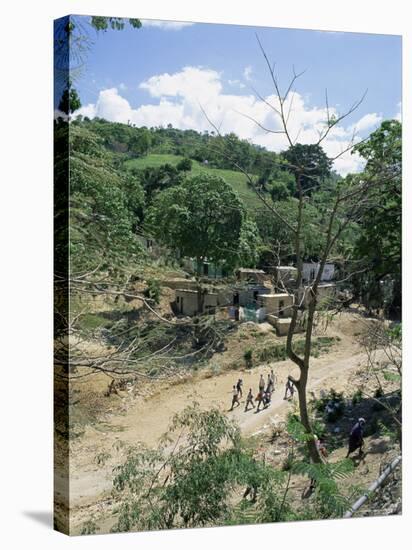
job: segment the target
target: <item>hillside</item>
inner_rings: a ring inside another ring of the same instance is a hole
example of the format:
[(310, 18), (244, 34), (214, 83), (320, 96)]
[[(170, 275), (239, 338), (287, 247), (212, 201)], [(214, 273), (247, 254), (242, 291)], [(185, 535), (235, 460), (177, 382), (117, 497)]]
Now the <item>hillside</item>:
[[(214, 168), (204, 165), (193, 159), (191, 174), (196, 175), (206, 173), (220, 176), (235, 189), (238, 194), (247, 207), (254, 210), (262, 207), (262, 203), (253, 190), (249, 187), (246, 175), (241, 172), (226, 169)], [(169, 154), (149, 154), (148, 156), (128, 160), (124, 163), (127, 169), (133, 169), (156, 168), (165, 164), (176, 166), (183, 158), (182, 156)]]

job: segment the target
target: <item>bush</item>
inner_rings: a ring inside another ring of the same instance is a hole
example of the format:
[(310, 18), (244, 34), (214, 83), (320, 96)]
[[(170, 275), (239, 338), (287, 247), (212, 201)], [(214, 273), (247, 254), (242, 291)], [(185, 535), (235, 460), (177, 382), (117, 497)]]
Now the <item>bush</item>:
[(353, 405), (359, 404), (363, 397), (363, 393), (361, 389), (359, 387), (353, 395), (351, 399), (352, 405)]
[(148, 279), (147, 282), (147, 287), (144, 292), (144, 295), (148, 298), (152, 299), (157, 305), (160, 301), (160, 297), (161, 289), (159, 280), (155, 279)]
[(321, 414), (324, 414), (326, 421), (330, 422), (334, 422), (343, 414), (345, 406), (343, 392), (337, 392), (332, 388), (328, 393), (324, 393), (320, 398), (314, 400), (313, 405), (316, 411)]
[(180, 160), (176, 166), (177, 170), (180, 171), (191, 171), (192, 167), (192, 160), (188, 158), (182, 158), (184, 159)]
[(253, 353), (251, 349), (247, 349), (244, 353), (244, 358), (246, 366), (246, 368), (252, 368), (253, 364)]

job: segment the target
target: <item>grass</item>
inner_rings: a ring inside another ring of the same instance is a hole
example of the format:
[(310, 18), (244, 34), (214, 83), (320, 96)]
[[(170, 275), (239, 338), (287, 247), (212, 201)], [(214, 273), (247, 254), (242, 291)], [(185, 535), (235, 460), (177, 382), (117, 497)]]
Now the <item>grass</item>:
[[(192, 170), (187, 175), (197, 175), (203, 173), (207, 173), (220, 176), (236, 190), (239, 196), (249, 210), (254, 210), (263, 206), (263, 204), (252, 189), (248, 185), (246, 176), (240, 172), (231, 170), (214, 168), (204, 165), (192, 159)], [(184, 157), (170, 154), (152, 154), (136, 159), (131, 159), (125, 162), (126, 169), (143, 169), (147, 167), (155, 168), (168, 163), (174, 166)]]
[[(280, 344), (275, 344), (267, 346), (257, 350), (256, 353), (257, 359), (262, 362), (267, 361), (282, 361), (287, 359), (286, 346), (285, 342)], [(338, 339), (334, 337), (320, 337), (312, 341), (311, 356), (318, 357), (320, 353), (329, 351), (334, 342)], [(293, 347), (294, 351), (298, 354), (302, 354), (304, 350), (305, 342), (304, 340), (298, 340), (294, 342)]]

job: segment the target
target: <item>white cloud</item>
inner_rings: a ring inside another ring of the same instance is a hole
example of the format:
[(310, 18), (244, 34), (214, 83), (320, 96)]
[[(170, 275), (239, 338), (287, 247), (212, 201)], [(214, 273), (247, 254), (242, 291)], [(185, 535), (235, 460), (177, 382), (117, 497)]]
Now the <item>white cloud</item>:
[(368, 130), (374, 129), (382, 122), (383, 118), (382, 116), (375, 113), (369, 113), (364, 116), (349, 128), (353, 131), (360, 132), (364, 132)]
[(170, 96), (174, 97), (179, 96), (188, 100), (200, 101), (206, 98), (219, 96), (222, 90), (222, 86), (219, 73), (213, 70), (196, 67), (185, 67), (180, 72), (172, 74), (166, 73), (154, 76), (139, 85), (140, 88), (147, 90), (152, 97), (165, 97)]
[(252, 68), (251, 66), (246, 66), (243, 72), (243, 74), (244, 78), (249, 81), (251, 80)]
[(240, 80), (236, 79), (233, 80), (229, 79), (228, 82), (229, 85), (241, 88), (245, 88), (245, 86)]
[[(95, 116), (118, 122), (133, 123), (137, 126), (164, 126), (168, 124), (181, 129), (194, 129), (201, 132), (212, 129), (201, 108), (205, 110), (209, 118), (220, 130), (222, 134), (233, 132), (242, 138), (263, 146), (270, 150), (279, 151), (286, 149), (289, 145), (284, 134), (272, 133), (282, 129), (278, 115), (267, 104), (279, 109), (278, 98), (274, 95), (265, 96), (266, 103), (251, 94), (240, 95), (224, 92), (221, 74), (211, 69), (196, 67), (187, 67), (173, 74), (166, 73), (152, 76), (138, 86), (158, 101), (132, 108), (129, 102), (121, 96), (117, 88), (110, 88), (101, 91), (95, 104), (90, 104), (83, 107), (74, 115), (81, 114), (90, 118)], [(300, 143), (308, 144), (316, 142), (319, 138), (319, 133), (324, 130), (327, 116), (325, 108), (309, 105), (309, 99), (294, 91), (289, 96), (285, 104), (286, 113), (290, 108), (289, 129), (292, 139), (298, 139)], [(381, 117), (375, 113), (370, 113), (363, 116), (354, 124), (339, 124), (332, 129), (322, 145), (329, 156), (334, 157), (346, 148), (353, 135), (354, 129), (362, 133), (380, 122)], [(334, 167), (341, 175), (360, 170), (364, 163), (358, 155), (347, 152), (335, 161)], [(337, 108), (329, 107), (330, 115), (338, 116)], [(253, 121), (258, 121), (260, 125), (273, 131), (268, 133)], [(360, 135), (356, 134), (355, 140), (360, 140)]]
[(141, 21), (143, 27), (155, 27), (164, 30), (174, 30), (176, 31), (186, 27), (194, 25), (196, 23), (188, 22), (165, 21), (159, 20), (150, 20), (142, 19)]
[(118, 88), (122, 91), (126, 91), (128, 89), (125, 83), (121, 82), (118, 87), (120, 87)]

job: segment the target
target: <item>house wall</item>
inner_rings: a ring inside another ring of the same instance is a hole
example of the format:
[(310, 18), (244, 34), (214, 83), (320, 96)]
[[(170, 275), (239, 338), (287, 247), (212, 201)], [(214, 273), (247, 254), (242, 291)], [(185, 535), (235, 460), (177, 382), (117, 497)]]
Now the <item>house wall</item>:
[[(320, 263), (314, 262), (304, 262), (302, 268), (302, 277), (304, 282), (312, 282), (317, 275), (320, 267)], [(321, 279), (321, 281), (329, 281), (333, 280), (334, 276), (335, 268), (334, 264), (330, 263), (325, 264)]]
[[(182, 315), (193, 316), (199, 313), (198, 308), (198, 299), (197, 292), (184, 290), (185, 289), (176, 290), (176, 295), (175, 302), (176, 300), (177, 309)], [(201, 313), (207, 312), (214, 308), (218, 305), (218, 297), (216, 293), (210, 293), (204, 295), (203, 307), (203, 311)]]
[(259, 297), (260, 302), (263, 308), (265, 308), (267, 314), (282, 317), (290, 317), (292, 314), (293, 296), (288, 294), (266, 294)]
[[(318, 302), (327, 297), (334, 297), (336, 294), (336, 285), (333, 283), (328, 283), (326, 284), (320, 284), (318, 287)], [(311, 295), (310, 293), (309, 286), (304, 286), (306, 287), (301, 288), (299, 292), (299, 302), (302, 302), (303, 307), (308, 307), (311, 299)], [(303, 295), (305, 292), (305, 297), (303, 301)]]

